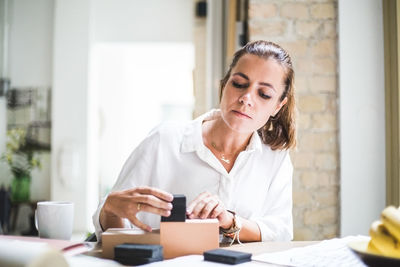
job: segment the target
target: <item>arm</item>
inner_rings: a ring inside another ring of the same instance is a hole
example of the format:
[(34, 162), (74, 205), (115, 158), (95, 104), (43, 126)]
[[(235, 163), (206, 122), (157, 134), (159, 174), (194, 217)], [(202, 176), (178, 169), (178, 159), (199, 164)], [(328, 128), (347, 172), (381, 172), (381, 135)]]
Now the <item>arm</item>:
[[(249, 242), (252, 241), (287, 241), (293, 239), (292, 212), (292, 177), (293, 169), (288, 152), (278, 167), (276, 174), (270, 185), (264, 201), (262, 216), (246, 219), (239, 217), (242, 224), (240, 235), (240, 240)], [(229, 229), (233, 224), (233, 214), (227, 210), (217, 196), (204, 192), (197, 197), (188, 207), (188, 212), (189, 218), (218, 218), (221, 229)]]
[(257, 224), (253, 221), (241, 218), (242, 223), (242, 227), (240, 231), (240, 235), (239, 237), (240, 241), (247, 242), (257, 242), (261, 241), (261, 233), (259, 228)]
[[(225, 208), (223, 203), (219, 200), (218, 196), (211, 194), (207, 192), (203, 192), (194, 200), (190, 204), (187, 209), (187, 213), (190, 219), (199, 218), (203, 219), (208, 218), (218, 218), (220, 228), (224, 229), (228, 229), (232, 227), (234, 223), (234, 215)], [(245, 241), (250, 242), (261, 241), (261, 236), (259, 227), (256, 222), (249, 220), (239, 218), (241, 223), (240, 237), (240, 241)]]
[(261, 235), (261, 241), (288, 241), (293, 239), (293, 230), (292, 207), (292, 183), (293, 167), (288, 152), (280, 165), (276, 175), (271, 183), (265, 199), (262, 212), (263, 216), (249, 218), (250, 220), (255, 221), (260, 229)]

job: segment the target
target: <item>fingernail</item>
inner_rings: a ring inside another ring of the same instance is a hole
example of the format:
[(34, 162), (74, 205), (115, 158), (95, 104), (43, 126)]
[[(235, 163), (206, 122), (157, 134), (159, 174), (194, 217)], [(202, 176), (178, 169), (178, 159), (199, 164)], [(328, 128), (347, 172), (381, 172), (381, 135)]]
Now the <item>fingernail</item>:
[(174, 208), (173, 207), (173, 206), (170, 202), (168, 205), (169, 210), (170, 209)]

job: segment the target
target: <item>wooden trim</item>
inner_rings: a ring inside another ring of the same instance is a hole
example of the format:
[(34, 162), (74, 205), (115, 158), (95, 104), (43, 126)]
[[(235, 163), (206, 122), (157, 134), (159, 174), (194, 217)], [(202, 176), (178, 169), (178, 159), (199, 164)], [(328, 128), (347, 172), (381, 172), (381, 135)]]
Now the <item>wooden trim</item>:
[(226, 48), (227, 46), (226, 55), (226, 64), (229, 64), (232, 59), (234, 52), (235, 54), (236, 46), (236, 37), (237, 39), (236, 32), (236, 25), (237, 5), (237, 0), (229, 0), (228, 2), (228, 6), (227, 37), (227, 43)]
[(398, 39), (400, 35), (400, 4), (399, 0), (383, 0), (384, 39), (385, 74), (385, 102), (386, 106), (385, 110), (386, 120), (386, 205), (400, 205), (400, 167), (399, 124), (400, 113), (399, 104), (399, 76), (400, 78), (399, 58), (400, 44)]

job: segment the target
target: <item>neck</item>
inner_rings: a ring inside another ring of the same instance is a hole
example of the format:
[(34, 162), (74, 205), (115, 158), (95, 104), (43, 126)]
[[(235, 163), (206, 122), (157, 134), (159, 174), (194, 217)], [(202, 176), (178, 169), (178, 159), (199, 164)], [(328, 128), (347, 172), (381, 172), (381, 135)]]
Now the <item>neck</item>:
[(245, 149), (251, 137), (252, 133), (239, 133), (234, 131), (228, 127), (222, 119), (223, 118), (217, 118), (219, 119), (204, 122), (203, 135), (203, 140), (205, 141), (206, 145), (211, 146), (216, 150), (227, 155), (232, 154), (236, 154)]

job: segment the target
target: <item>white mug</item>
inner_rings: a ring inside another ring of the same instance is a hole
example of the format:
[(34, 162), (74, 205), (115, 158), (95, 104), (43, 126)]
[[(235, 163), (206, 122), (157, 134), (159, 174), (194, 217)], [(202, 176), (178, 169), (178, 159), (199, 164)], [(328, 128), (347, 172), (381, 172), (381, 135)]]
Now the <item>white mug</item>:
[(48, 201), (47, 201), (37, 203), (37, 208), (35, 212), (35, 221), (36, 227), (39, 233), (39, 237), (44, 238), (70, 240), (71, 236), (72, 236), (73, 222), (74, 207), (72, 202)]

